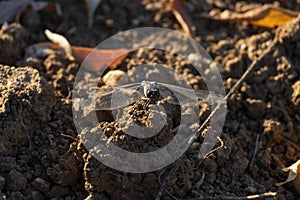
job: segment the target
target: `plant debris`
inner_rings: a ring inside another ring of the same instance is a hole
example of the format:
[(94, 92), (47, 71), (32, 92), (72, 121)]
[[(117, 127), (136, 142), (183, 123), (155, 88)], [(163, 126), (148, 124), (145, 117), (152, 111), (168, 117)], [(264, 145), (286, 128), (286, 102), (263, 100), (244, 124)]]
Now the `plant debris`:
[(241, 23), (246, 21), (253, 25), (268, 28), (273, 28), (281, 26), (286, 24), (298, 16), (300, 12), (294, 11), (276, 6), (273, 4), (264, 4), (266, 5), (256, 7), (241, 13), (234, 11), (229, 10), (225, 10), (221, 12), (217, 9), (211, 10), (209, 14), (204, 14), (199, 15), (200, 18), (205, 19), (220, 21), (230, 22)]

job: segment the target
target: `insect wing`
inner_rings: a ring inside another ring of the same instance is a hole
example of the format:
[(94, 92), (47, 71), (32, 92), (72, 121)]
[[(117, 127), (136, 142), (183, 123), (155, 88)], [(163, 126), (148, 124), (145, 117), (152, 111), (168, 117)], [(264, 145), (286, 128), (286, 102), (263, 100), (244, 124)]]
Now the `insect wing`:
[(219, 103), (224, 104), (224, 97), (213, 92), (210, 92), (206, 90), (195, 90), (182, 87), (168, 84), (164, 83), (160, 83), (162, 90), (161, 94), (163, 97), (172, 96), (171, 101), (170, 103), (175, 104), (181, 104), (193, 101), (204, 100), (207, 104), (211, 105), (212, 104)]
[(142, 94), (141, 85), (140, 83), (134, 83), (125, 85), (121, 86), (118, 86), (114, 88), (109, 91), (104, 92), (104, 93), (99, 95), (100, 97), (99, 96), (100, 101), (97, 101), (95, 106), (95, 110), (110, 110), (119, 109), (127, 106), (133, 103), (134, 103), (141, 98)]

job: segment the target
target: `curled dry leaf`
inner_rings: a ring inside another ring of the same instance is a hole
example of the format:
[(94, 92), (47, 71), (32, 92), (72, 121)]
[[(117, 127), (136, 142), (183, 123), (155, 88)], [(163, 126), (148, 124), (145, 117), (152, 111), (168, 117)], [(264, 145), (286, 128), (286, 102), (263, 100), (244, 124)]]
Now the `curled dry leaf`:
[(295, 18), (300, 14), (300, 12), (298, 12), (287, 9), (282, 8), (272, 4), (266, 4), (262, 6), (254, 8), (243, 13), (239, 13), (234, 11), (226, 10), (222, 12), (218, 12), (218, 10), (213, 10), (208, 14), (202, 14), (199, 16), (200, 18), (213, 20), (231, 22), (237, 22), (237, 23), (241, 22), (246, 21), (253, 25), (259, 26), (267, 28), (273, 28), (284, 25), (285, 24), (289, 22)]
[(54, 51), (59, 51), (65, 54), (71, 61), (75, 61), (80, 64), (84, 61), (87, 56), (90, 55), (88, 62), (85, 66), (91, 71), (98, 72), (107, 66), (113, 68), (120, 63), (121, 63), (124, 58), (128, 56), (129, 50), (127, 49), (97, 49), (85, 47), (80, 47), (72, 46), (67, 39), (63, 36), (52, 32), (48, 30), (45, 30), (45, 34), (49, 40), (54, 43), (39, 43), (31, 46), (27, 48), (25, 53), (26, 57), (44, 57), (50, 54)]
[(88, 28), (91, 28), (93, 24), (94, 16), (94, 14), (98, 6), (101, 2), (101, 0), (85, 0), (85, 2), (87, 13), (87, 18)]
[[(85, 47), (71, 46), (72, 52), (72, 56), (74, 56), (75, 60), (79, 65), (83, 62), (87, 55), (93, 51), (94, 55), (95, 55), (93, 60), (89, 59), (89, 65), (84, 65), (89, 68), (87, 70), (95, 72), (99, 72), (102, 69), (108, 65), (112, 69), (123, 61), (124, 58), (127, 57), (129, 50), (125, 49), (96, 49)], [(44, 57), (56, 51), (58, 51), (62, 53), (66, 53), (65, 51), (59, 44), (47, 42), (42, 42), (44, 43), (38, 43), (30, 46), (26, 48), (25, 52), (25, 56), (26, 58), (31, 57), (37, 58)], [(114, 59), (113, 62), (109, 62), (113, 59)]]
[(168, 9), (170, 9), (174, 15), (175, 17), (182, 27), (184, 32), (190, 37), (194, 38), (195, 36), (195, 26), (194, 26), (190, 17), (187, 12), (185, 4), (183, 0), (171, 0), (168, 5)]
[(284, 184), (291, 182), (293, 185), (296, 191), (300, 194), (300, 160), (298, 160), (298, 161), (289, 167), (281, 169), (284, 171), (289, 173), (287, 180), (283, 182), (277, 183), (274, 185), (278, 186), (282, 186)]

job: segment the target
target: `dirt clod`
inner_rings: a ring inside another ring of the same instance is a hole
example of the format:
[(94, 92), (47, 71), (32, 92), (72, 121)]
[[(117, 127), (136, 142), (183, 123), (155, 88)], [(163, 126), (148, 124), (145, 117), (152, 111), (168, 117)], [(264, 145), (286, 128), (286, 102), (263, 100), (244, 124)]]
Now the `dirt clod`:
[(23, 174), (18, 171), (14, 169), (12, 169), (9, 173), (7, 177), (7, 181), (6, 188), (8, 190), (16, 191), (23, 190), (27, 187), (28, 182), (26, 178)]
[(0, 155), (7, 155), (12, 152), (13, 146), (21, 144), (30, 137), (33, 131), (41, 126), (41, 123), (44, 123), (50, 120), (50, 116), (51, 110), (54, 105), (55, 99), (53, 90), (43, 77), (42, 78), (37, 70), (30, 67), (18, 68), (0, 65), (0, 72), (1, 94), (0, 99), (1, 105), (0, 114), (2, 121), (0, 128)]
[(15, 64), (16, 61), (21, 58), (21, 54), (26, 43), (25, 42), (28, 35), (28, 34), (24, 27), (23, 28), (20, 24), (14, 23), (7, 27), (3, 26), (0, 31), (0, 63), (10, 65)]
[(247, 112), (246, 113), (250, 118), (255, 119), (260, 119), (265, 113), (265, 104), (262, 100), (256, 99), (250, 99), (248, 98), (245, 103), (245, 105), (244, 105)]

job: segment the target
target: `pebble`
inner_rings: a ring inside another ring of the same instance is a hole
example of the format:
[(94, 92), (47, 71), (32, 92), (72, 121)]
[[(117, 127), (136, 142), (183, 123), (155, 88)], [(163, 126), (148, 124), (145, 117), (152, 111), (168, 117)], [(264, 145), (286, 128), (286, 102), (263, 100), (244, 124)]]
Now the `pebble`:
[(252, 186), (248, 186), (246, 189), (246, 191), (250, 193), (250, 194), (254, 194), (258, 191), (257, 190), (256, 188)]
[(1, 189), (0, 191), (0, 199), (3, 200), (1, 199), (6, 199), (6, 195), (1, 192)]
[(43, 179), (41, 178), (37, 178), (33, 181), (33, 185), (34, 189), (39, 190), (37, 191), (45, 192), (49, 190), (50, 184), (51, 183), (49, 183)]

